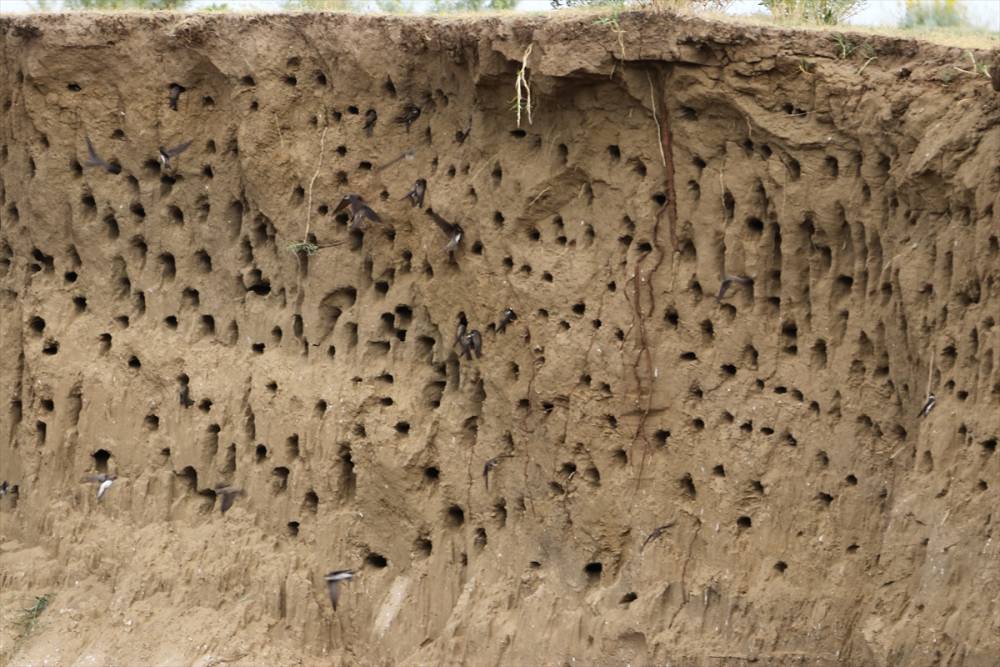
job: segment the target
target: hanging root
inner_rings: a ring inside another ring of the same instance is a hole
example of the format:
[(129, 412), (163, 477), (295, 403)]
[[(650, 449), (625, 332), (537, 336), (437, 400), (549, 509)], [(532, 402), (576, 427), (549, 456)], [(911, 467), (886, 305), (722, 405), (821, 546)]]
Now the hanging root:
[(662, 129), (658, 118), (656, 108), (657, 104), (655, 96), (652, 78), (647, 70), (646, 75), (650, 87), (651, 107), (654, 121), (656, 125), (658, 139), (659, 141), (659, 149), (663, 166), (666, 167), (667, 163), (663, 145), (663, 138)]
[[(518, 71), (515, 85), (516, 93), (515, 102), (516, 110), (517, 126), (520, 127), (521, 123), (521, 116), (522, 108), (526, 110), (528, 125), (532, 124), (531, 109), (532, 110), (530, 85), (526, 77), (527, 63), (533, 48), (533, 44), (529, 44), (522, 58), (522, 66)], [(524, 92), (522, 95), (522, 88)]]

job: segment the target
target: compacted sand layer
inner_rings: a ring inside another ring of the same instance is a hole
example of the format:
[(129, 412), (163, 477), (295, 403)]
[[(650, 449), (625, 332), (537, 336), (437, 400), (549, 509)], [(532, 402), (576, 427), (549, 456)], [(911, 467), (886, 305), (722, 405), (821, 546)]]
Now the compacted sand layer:
[[(0, 464), (10, 492), (0, 498), (0, 663), (15, 665), (809, 665), (997, 665), (1000, 654), (1000, 454), (1000, 238), (1000, 96), (962, 50), (879, 37), (781, 31), (663, 15), (621, 14), (615, 22), (594, 17), (453, 19), (328, 16), (49, 16), (0, 19), (0, 336)], [(382, 219), (353, 231), (338, 203), (349, 192), (362, 196)], [(455, 339), (459, 315), (482, 334), (482, 358), (461, 359)], [(322, 574), (345, 567), (359, 570), (332, 611)], [(428, 208), (465, 231), (453, 255)], [(102, 500), (81, 477), (99, 472), (119, 475)], [(224, 516), (213, 488), (222, 483), (245, 490)], [(46, 594), (49, 604), (29, 630), (21, 611)], [(428, 182), (421, 207), (404, 197), (419, 177)], [(163, 167), (156, 150), (192, 144)], [(716, 299), (724, 275), (750, 278)], [(501, 334), (496, 325), (507, 306), (519, 316)], [(87, 136), (108, 169), (88, 165)], [(927, 418), (917, 418), (929, 391), (937, 401)], [(421, 112), (411, 123), (397, 122), (411, 105)], [(184, 87), (171, 109), (171, 84)]]

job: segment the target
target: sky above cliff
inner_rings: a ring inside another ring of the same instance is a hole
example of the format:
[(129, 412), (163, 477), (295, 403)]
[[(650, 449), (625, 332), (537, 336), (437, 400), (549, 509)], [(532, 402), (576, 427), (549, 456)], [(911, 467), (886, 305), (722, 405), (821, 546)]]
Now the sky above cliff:
[[(863, 26), (896, 26), (904, 13), (903, 0), (868, 0), (864, 7), (854, 16), (847, 20), (849, 24)], [(1000, 32), (1000, 0), (959, 0), (970, 22), (979, 28)], [(280, 10), (283, 5), (282, 0), (192, 0), (189, 8), (194, 10), (212, 5), (225, 5), (232, 10)], [(758, 0), (734, 0), (728, 9), (728, 13), (736, 15), (750, 15), (765, 12)], [(38, 3), (31, 0), (0, 0), (0, 13), (32, 12)], [(546, 11), (552, 9), (549, 0), (520, 0), (517, 6), (520, 11)], [(431, 5), (431, 0), (409, 0), (416, 12), (426, 11)], [(52, 5), (59, 0), (49, 0)]]

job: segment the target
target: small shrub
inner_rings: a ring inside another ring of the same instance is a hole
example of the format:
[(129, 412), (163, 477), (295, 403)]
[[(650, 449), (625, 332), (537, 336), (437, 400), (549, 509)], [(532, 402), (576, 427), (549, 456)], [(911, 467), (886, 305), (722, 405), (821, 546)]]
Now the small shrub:
[(905, 13), (899, 24), (903, 29), (925, 28), (960, 27), (968, 24), (964, 8), (958, 4), (958, 0), (905, 0)]
[(826, 25), (835, 25), (840, 23), (855, 14), (868, 0), (761, 0), (761, 5), (768, 9), (776, 19)]
[(44, 594), (46, 595), (36, 597), (34, 605), (30, 607), (23, 609), (20, 621), (20, 625), (25, 635), (29, 634), (34, 628), (40, 616), (48, 606), (51, 600), (52, 594)]

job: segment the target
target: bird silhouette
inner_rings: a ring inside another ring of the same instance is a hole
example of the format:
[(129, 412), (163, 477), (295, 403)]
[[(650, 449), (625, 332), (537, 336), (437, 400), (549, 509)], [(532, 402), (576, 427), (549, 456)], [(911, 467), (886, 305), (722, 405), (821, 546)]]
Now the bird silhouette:
[(365, 115), (365, 121), (363, 128), (368, 136), (372, 136), (374, 126), (377, 121), (378, 115), (376, 109), (368, 109)]
[(162, 146), (159, 147), (159, 160), (164, 170), (168, 170), (172, 168), (170, 161), (170, 158), (178, 156), (188, 148), (192, 143), (191, 139), (188, 141), (169, 149)]
[(936, 398), (934, 394), (929, 394), (921, 410), (918, 415), (918, 418), (923, 418), (929, 415), (930, 412), (932, 411), (936, 404)]
[(187, 89), (183, 86), (176, 83), (172, 83), (169, 88), (169, 97), (168, 99), (170, 108), (176, 112), (178, 109), (178, 102), (180, 95)]
[(235, 487), (222, 485), (217, 485), (214, 489), (217, 495), (221, 497), (221, 513), (224, 514), (231, 508), (237, 496), (240, 496), (246, 494), (243, 490)]
[(422, 207), (426, 192), (427, 182), (425, 178), (418, 178), (415, 182), (411, 190), (402, 199), (409, 199), (414, 207)]
[(431, 208), (427, 208), (426, 212), (449, 239), (448, 243), (444, 249), (450, 253), (454, 251), (462, 240), (463, 232), (461, 226), (456, 223), (451, 223), (447, 221), (438, 214)]
[(517, 314), (509, 307), (503, 311), (500, 321), (497, 326), (496, 331), (501, 334), (505, 332), (507, 325), (512, 322), (517, 320)]
[(724, 297), (730, 286), (734, 284), (743, 285), (752, 284), (753, 279), (742, 275), (725, 275), (721, 283), (719, 291), (716, 297), (716, 301), (721, 301)]
[(360, 228), (365, 218), (367, 218), (374, 222), (380, 222), (383, 220), (364, 202), (363, 198), (355, 194), (347, 194), (340, 202), (333, 212), (335, 214), (345, 208), (350, 207), (352, 223), (349, 229), (356, 230)]
[(463, 336), (460, 341), (461, 353), (468, 359), (472, 358), (474, 352), (477, 359), (481, 358), (482, 346), (482, 338), (481, 333), (477, 330), (472, 330)]
[(410, 125), (418, 119), (421, 114), (421, 109), (417, 106), (409, 103), (404, 109), (401, 114), (394, 119), (394, 122), (401, 124), (405, 124), (407, 132), (409, 133)]
[(98, 166), (102, 168), (107, 172), (113, 174), (118, 174), (122, 170), (121, 166), (115, 163), (110, 163), (99, 157), (89, 137), (85, 137), (88, 153), (88, 157), (84, 164), (87, 166)]
[(468, 323), (467, 324), (467, 319), (464, 313), (460, 313), (457, 317), (457, 325), (456, 338), (452, 346), (457, 345), (461, 345), (466, 335)]
[(333, 610), (336, 612), (339, 598), (339, 582), (348, 581), (352, 579), (354, 575), (353, 570), (335, 570), (325, 575), (324, 579), (327, 583), (329, 595)]
[(483, 470), (484, 483), (487, 490), (489, 489), (489, 475), (499, 464), (502, 459), (512, 457), (512, 454), (504, 454), (490, 459), (485, 462)]
[(112, 485), (113, 481), (117, 479), (116, 475), (101, 474), (88, 475), (83, 478), (82, 482), (98, 483), (97, 498), (99, 501)]

